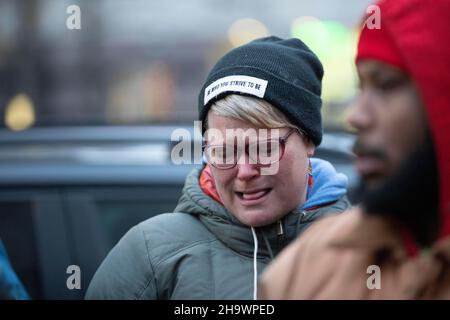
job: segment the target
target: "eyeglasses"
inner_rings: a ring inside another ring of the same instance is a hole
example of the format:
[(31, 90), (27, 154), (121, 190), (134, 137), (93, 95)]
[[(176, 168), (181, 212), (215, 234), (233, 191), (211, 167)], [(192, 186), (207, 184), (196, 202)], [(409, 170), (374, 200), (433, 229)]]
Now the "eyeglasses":
[(261, 166), (267, 166), (280, 161), (284, 154), (286, 142), (288, 138), (297, 129), (291, 129), (282, 137), (263, 140), (245, 144), (244, 148), (240, 147), (237, 143), (231, 144), (203, 145), (204, 156), (207, 162), (217, 169), (224, 170), (234, 168), (241, 158), (243, 150), (248, 156), (250, 164), (255, 164)]

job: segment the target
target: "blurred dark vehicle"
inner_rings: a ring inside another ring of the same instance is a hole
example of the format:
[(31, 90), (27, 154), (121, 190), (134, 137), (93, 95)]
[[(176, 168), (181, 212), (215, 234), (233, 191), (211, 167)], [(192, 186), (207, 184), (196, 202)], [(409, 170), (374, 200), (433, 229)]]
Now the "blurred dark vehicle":
[[(194, 127), (165, 125), (140, 127), (62, 127), (34, 128), (19, 133), (0, 129), (0, 235), (9, 253), (12, 265), (34, 299), (82, 299), (94, 273), (105, 256), (126, 231), (136, 224), (157, 214), (173, 210), (181, 193), (185, 178), (194, 165), (174, 165), (171, 160), (171, 149), (177, 142), (170, 141), (172, 132), (180, 127), (190, 131), (192, 138), (194, 134)], [(333, 132), (325, 134), (322, 145), (318, 149), (315, 156), (328, 160), (349, 177), (349, 188), (353, 188), (356, 182), (356, 176), (351, 163), (352, 156), (350, 150), (355, 137), (346, 133)], [(78, 265), (81, 270), (81, 290), (69, 290), (66, 285), (67, 278), (72, 274), (65, 273), (69, 265)]]

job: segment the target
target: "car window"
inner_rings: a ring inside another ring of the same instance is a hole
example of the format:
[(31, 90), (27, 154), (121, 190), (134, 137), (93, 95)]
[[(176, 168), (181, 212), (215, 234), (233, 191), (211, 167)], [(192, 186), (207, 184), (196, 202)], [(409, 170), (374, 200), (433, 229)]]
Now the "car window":
[[(100, 188), (91, 187), (67, 190), (69, 197), (69, 204), (73, 212), (72, 216), (73, 222), (78, 221), (79, 223), (73, 224), (79, 226), (75, 232), (76, 237), (96, 237), (94, 241), (101, 242), (100, 252), (105, 250), (105, 255), (120, 239), (128, 230), (137, 224), (158, 214), (173, 211), (177, 204), (181, 194), (182, 182), (170, 185), (138, 186), (132, 186), (128, 185), (112, 187)], [(88, 234), (95, 231), (96, 235)], [(82, 238), (80, 242), (85, 242)]]
[(176, 204), (177, 199), (162, 199), (158, 201), (141, 199), (132, 201), (133, 200), (126, 200), (116, 199), (104, 200), (100, 199), (100, 200), (95, 201), (98, 215), (105, 234), (106, 244), (111, 249), (129, 229), (135, 225), (155, 215), (173, 210)]

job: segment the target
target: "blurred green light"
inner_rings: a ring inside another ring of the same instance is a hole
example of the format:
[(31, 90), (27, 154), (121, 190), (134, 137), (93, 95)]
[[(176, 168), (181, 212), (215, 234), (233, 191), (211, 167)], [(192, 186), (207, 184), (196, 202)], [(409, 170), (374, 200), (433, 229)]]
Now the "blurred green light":
[(343, 102), (351, 98), (355, 93), (355, 84), (356, 78), (354, 70), (353, 59), (356, 44), (355, 39), (351, 31), (344, 25), (336, 21), (322, 21), (313, 17), (301, 17), (294, 21), (291, 31), (291, 35), (302, 40), (320, 59), (324, 67), (325, 72), (323, 82), (323, 100), (327, 102)]

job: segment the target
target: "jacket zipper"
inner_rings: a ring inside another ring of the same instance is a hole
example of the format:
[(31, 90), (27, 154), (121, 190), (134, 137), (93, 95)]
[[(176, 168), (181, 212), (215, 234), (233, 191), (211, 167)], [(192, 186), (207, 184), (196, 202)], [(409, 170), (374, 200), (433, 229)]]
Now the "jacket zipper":
[(282, 243), (284, 239), (284, 230), (282, 222), (282, 220), (278, 220), (277, 225), (277, 237), (280, 244), (282, 245)]

